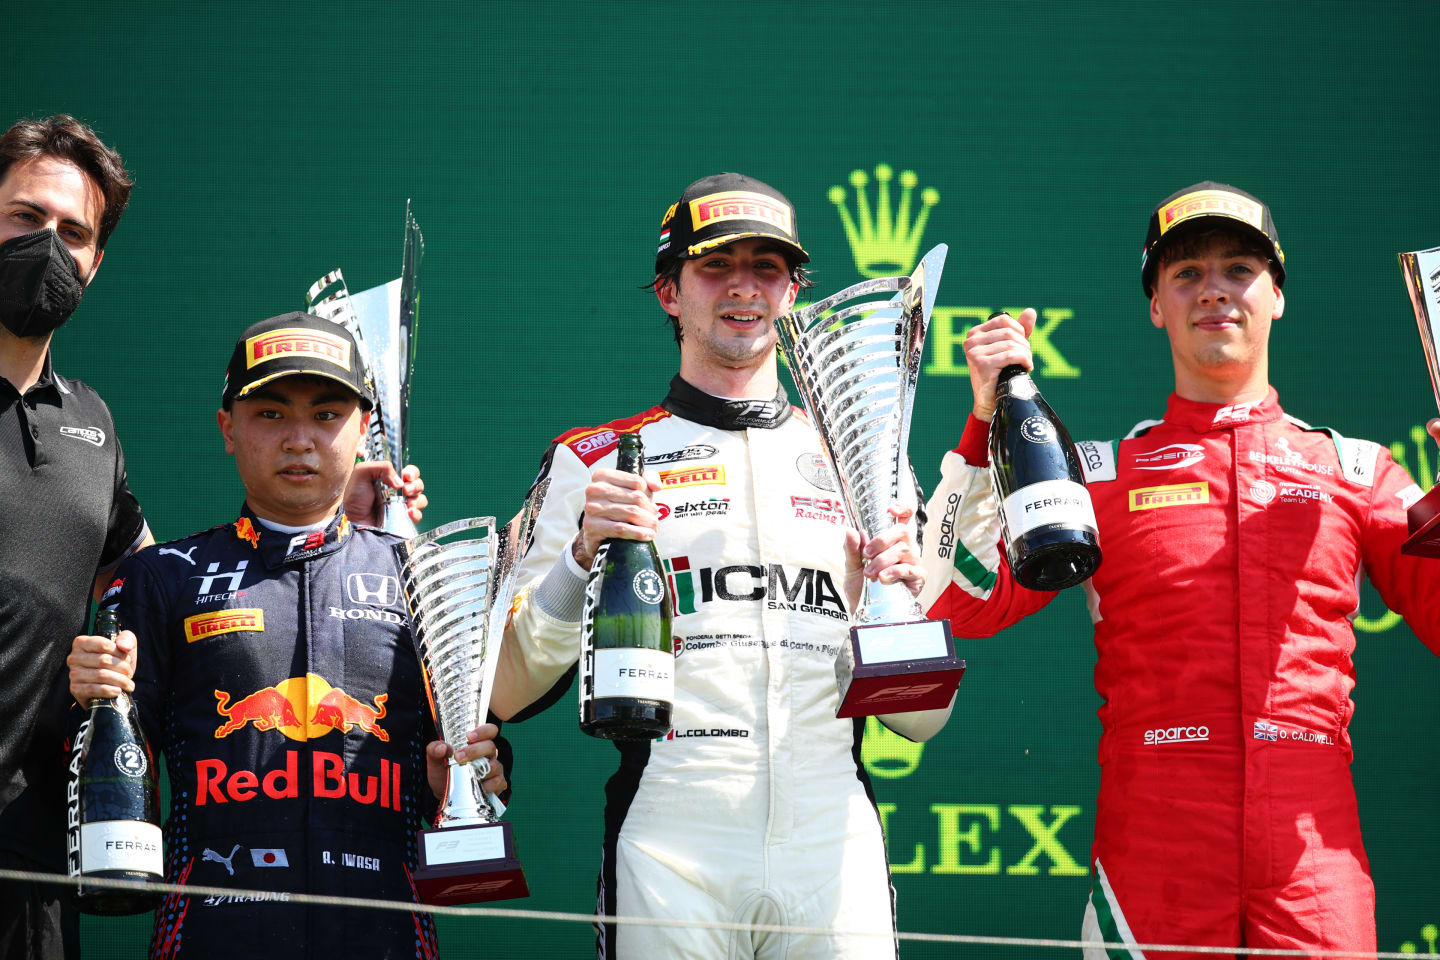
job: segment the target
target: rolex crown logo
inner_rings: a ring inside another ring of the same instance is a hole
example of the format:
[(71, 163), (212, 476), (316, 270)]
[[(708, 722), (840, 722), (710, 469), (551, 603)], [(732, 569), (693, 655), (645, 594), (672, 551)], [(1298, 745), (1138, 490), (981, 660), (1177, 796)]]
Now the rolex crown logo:
[(926, 187), (920, 194), (921, 207), (911, 222), (914, 193), (919, 179), (913, 170), (902, 171), (899, 178), (901, 189), (898, 206), (892, 210), (890, 192), (894, 171), (888, 164), (880, 163), (873, 170), (877, 185), (876, 202), (873, 212), (866, 191), (870, 177), (863, 169), (852, 170), (849, 180), (855, 190), (856, 214), (852, 215), (846, 204), (846, 191), (841, 185), (832, 186), (828, 192), (829, 199), (836, 206), (859, 273), (867, 279), (908, 274), (916, 265), (919, 245), (931, 210), (939, 201), (938, 189)]

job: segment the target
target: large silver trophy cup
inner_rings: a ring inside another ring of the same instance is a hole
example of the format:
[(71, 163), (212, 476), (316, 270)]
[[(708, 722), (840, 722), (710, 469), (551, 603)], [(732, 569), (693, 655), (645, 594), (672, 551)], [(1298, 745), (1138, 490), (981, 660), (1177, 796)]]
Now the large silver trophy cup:
[[(1436, 349), (1440, 341), (1440, 247), (1426, 250), (1398, 254), (1408, 294), (1412, 304), (1438, 406), (1440, 406), (1440, 352)], [(1440, 558), (1440, 483), (1436, 483), (1427, 494), (1408, 508), (1407, 518), (1410, 535), (1402, 547), (1403, 553)]]
[[(401, 277), (391, 282), (351, 295), (338, 268), (315, 282), (306, 295), (308, 311), (346, 326), (357, 341), (375, 386), (376, 402), (362, 452), (367, 460), (389, 460), (398, 472), (404, 468), (408, 458), (410, 385), (414, 364), (416, 322), (418, 314), (418, 273), (425, 242), (407, 201)], [(404, 537), (413, 537), (417, 531), (399, 490), (381, 484), (376, 491), (382, 500), (384, 529)]]
[[(493, 516), (457, 520), (395, 545), (425, 687), (439, 736), (454, 748), (465, 745), (468, 731), (486, 720), (500, 648), (514, 588), (518, 561), (532, 513), (528, 511), (516, 530), (497, 527)], [(432, 904), (466, 903), (529, 896), (528, 885), (515, 853), (510, 824), (498, 820), (498, 800), (486, 795), (479, 784), (489, 769), (488, 761), (478, 761), (479, 777), (470, 764), (457, 764), (452, 756), (449, 762), (446, 794), (434, 829), (419, 833), (419, 864), (413, 876), (422, 900)]]
[[(794, 384), (819, 433), (823, 454), (838, 480), (849, 519), (869, 537), (894, 524), (888, 508), (897, 502), (913, 504), (916, 493), (907, 450), (915, 390), (919, 380), (924, 344), (947, 249), (941, 244), (925, 255), (911, 276), (869, 279), (775, 321)], [(956, 659), (947, 621), (928, 621), (905, 585), (866, 582), (848, 646), (843, 646), (835, 666), (842, 701), (837, 717), (851, 717), (947, 707), (964, 671), (964, 661)]]

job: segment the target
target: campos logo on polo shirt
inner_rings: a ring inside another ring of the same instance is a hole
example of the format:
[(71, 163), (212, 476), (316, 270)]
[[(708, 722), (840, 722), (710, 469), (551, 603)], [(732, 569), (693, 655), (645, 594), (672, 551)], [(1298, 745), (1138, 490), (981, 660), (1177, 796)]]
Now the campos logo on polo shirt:
[(107, 437), (104, 431), (98, 428), (86, 427), (62, 426), (60, 430), (61, 435), (78, 439), (98, 447), (103, 446)]
[(340, 367), (345, 370), (350, 370), (350, 344), (341, 337), (320, 331), (297, 328), (282, 328), (249, 338), (246, 342), (246, 356), (247, 370), (267, 361), (297, 354), (312, 356)]
[(1209, 503), (1208, 481), (1195, 481), (1197, 482), (1163, 485), (1132, 489), (1129, 492), (1129, 511), (1135, 511), (1192, 504)]
[(184, 632), (187, 642), (192, 643), (205, 638), (236, 632), (264, 632), (264, 617), (262, 609), (232, 609), (211, 612), (188, 617), (183, 622)]

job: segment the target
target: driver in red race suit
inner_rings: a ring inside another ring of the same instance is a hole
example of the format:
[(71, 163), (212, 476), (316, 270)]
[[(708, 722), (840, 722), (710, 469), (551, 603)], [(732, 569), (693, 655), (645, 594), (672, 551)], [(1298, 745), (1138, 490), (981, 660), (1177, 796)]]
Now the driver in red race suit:
[[(1258, 199), (1233, 187), (1205, 181), (1167, 198), (1151, 216), (1141, 275), (1153, 324), (1169, 336), (1176, 386), (1161, 419), (1143, 420), (1121, 440), (1077, 445), (1098, 523), (1103, 563), (1086, 585), (1098, 656), (1094, 682), (1102, 698), (1101, 781), (1084, 939), (1111, 942), (1375, 951), (1374, 897), (1350, 775), (1354, 632), (1361, 570), (1430, 649), (1440, 651), (1440, 606), (1434, 599), (1435, 562), (1402, 555), (1407, 509), (1422, 492), (1382, 447), (1286, 415), (1268, 378), (1268, 338), (1283, 309), (1284, 260), (1270, 212)], [(965, 342), (975, 408), (926, 508), (937, 528), (925, 540), (930, 617), (950, 617), (957, 636), (988, 636), (1046, 605), (1055, 595), (1019, 588), (1004, 561), (986, 444), (999, 369), (1014, 362), (1029, 368), (1033, 310), (1017, 319), (1001, 315), (977, 327)], [(1138, 957), (1138, 950), (1117, 950), (1111, 957)]]
[[(296, 892), (415, 902), (416, 834), (435, 814), (448, 747), (436, 740), (389, 533), (349, 521), (341, 502), (373, 401), (354, 342), (342, 326), (311, 315), (292, 313), (255, 324), (237, 341), (218, 422), (247, 492), (239, 519), (141, 552), (124, 564), (101, 604), (117, 606), (121, 623), (139, 639), (133, 693), (149, 741), (165, 753), (172, 803), (165, 831), (166, 879), (173, 883), (267, 891), (263, 896), (169, 895), (156, 911), (150, 957), (437, 957), (433, 917), (422, 913), (303, 906), (289, 901)], [(131, 688), (128, 674), (94, 648), (103, 638), (80, 637), (71, 656), (71, 691), (79, 702)], [(471, 733), (458, 759), (495, 756), (495, 727), (486, 724)], [(292, 350), (264, 359), (254, 345), (282, 337)], [(405, 468), (406, 493), (419, 495), (418, 470)], [(503, 770), (495, 769), (485, 783), (491, 791), (503, 789)], [(412, 520), (425, 504), (411, 500)]]

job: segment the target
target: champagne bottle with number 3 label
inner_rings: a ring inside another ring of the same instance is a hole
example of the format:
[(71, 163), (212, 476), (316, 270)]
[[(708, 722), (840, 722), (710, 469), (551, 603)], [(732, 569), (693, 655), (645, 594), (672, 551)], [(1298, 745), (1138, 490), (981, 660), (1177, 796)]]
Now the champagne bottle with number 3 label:
[(1003, 368), (997, 384), (996, 406), (989, 437), (992, 483), (1001, 506), (1002, 535), (1011, 572), (1018, 583), (1032, 590), (1055, 591), (1077, 584), (1093, 574), (1102, 560), (1097, 534), (1097, 523), (1076, 450), (1066, 429), (1039, 392), (1029, 374), (1018, 364)]
[[(618, 740), (648, 740), (662, 736), (670, 730), (674, 688), (674, 660), (671, 629), (671, 601), (655, 542), (612, 538), (601, 543), (588, 576), (582, 620), (582, 642), (580, 692), (580, 727), (585, 733), (600, 738)], [(617, 470), (640, 475), (643, 471), (643, 448), (638, 434), (620, 434)]]

